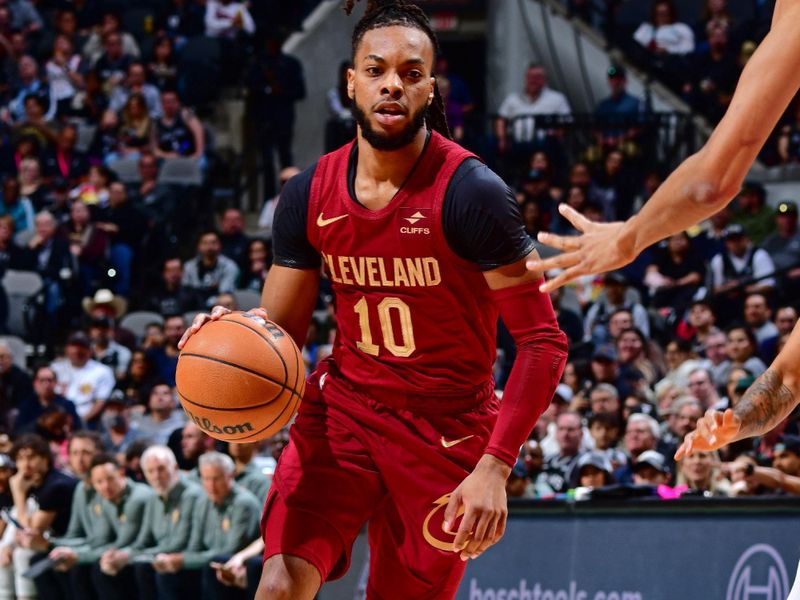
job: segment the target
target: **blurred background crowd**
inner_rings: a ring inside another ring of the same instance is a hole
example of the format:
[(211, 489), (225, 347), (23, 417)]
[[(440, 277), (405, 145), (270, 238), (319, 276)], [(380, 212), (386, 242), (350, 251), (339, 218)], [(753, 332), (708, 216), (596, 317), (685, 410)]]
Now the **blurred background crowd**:
[[(295, 160), (294, 125), (306, 117), (296, 106), (306, 95), (306, 66), (281, 47), (319, 2), (200, 0), (0, 0), (0, 406), (0, 598), (174, 598), (187, 593), (210, 598), (250, 598), (260, 570), (259, 517), (277, 458), (289, 434), (256, 444), (217, 444), (179, 409), (174, 391), (178, 341), (195, 314), (218, 304), (232, 309), (256, 307), (271, 260), (272, 219), (281, 186), (308, 165)], [(552, 295), (560, 323), (570, 340), (570, 359), (555, 398), (524, 447), (507, 486), (510, 498), (585, 500), (602, 497), (665, 501), (685, 496), (800, 495), (800, 432), (795, 414), (768, 436), (674, 462), (673, 452), (706, 409), (732, 407), (779, 351), (799, 317), (800, 251), (797, 204), (792, 197), (773, 197), (763, 185), (749, 180), (731, 208), (645, 252), (622, 271), (588, 277)], [(437, 59), (436, 74), (454, 137), (500, 172), (514, 191), (528, 232), (576, 233), (555, 209), (563, 201), (593, 220), (625, 219), (648, 201), (678, 157), (663, 153), (664, 129), (697, 117), (712, 125), (722, 116), (744, 65), (768, 28), (770, 4), (708, 0), (703, 6), (660, 0), (569, 0), (568, 9), (620, 52), (604, 74), (608, 89), (591, 114), (573, 112), (565, 94), (550, 85), (548, 69), (532, 60), (517, 88), (491, 113), (462, 56), (445, 53)], [(348, 64), (344, 55), (338, 72), (329, 73), (328, 93), (310, 100), (330, 116), (320, 140), (328, 151), (352, 139), (355, 128), (343, 82)], [(303, 351), (309, 372), (330, 351), (336, 330), (330, 286), (323, 284)], [(788, 164), (800, 160), (800, 102), (794, 103), (763, 153), (764, 165)], [(630, 68), (639, 69), (689, 103), (691, 116), (653, 111), (651, 98), (627, 91)], [(229, 152), (219, 109), (226, 97), (244, 99), (249, 156)], [(499, 395), (514, 361), (513, 343), (501, 325), (495, 373)], [(250, 160), (262, 178), (255, 203), (242, 200), (253, 188), (239, 181)]]

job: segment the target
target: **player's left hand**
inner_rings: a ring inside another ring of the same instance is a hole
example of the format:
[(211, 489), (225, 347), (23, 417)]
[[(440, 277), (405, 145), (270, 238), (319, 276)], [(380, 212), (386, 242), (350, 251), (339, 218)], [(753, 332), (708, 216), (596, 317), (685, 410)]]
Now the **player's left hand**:
[(443, 529), (449, 533), (454, 533), (451, 526), (463, 511), (463, 516), (453, 544), (455, 552), (459, 552), (462, 560), (477, 557), (492, 545), (500, 540), (505, 531), (507, 516), (507, 499), (505, 486), (510, 470), (506, 464), (489, 454), (483, 456), (473, 471), (452, 493), (445, 511)]

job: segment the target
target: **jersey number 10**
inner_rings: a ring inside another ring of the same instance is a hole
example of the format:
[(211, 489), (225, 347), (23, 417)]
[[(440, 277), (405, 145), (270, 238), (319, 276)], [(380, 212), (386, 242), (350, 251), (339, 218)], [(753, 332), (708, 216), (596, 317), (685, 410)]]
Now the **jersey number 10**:
[[(398, 297), (386, 297), (376, 306), (381, 327), (384, 347), (393, 355), (399, 357), (409, 357), (416, 349), (410, 310), (409, 306)], [(366, 297), (362, 297), (354, 306), (354, 311), (358, 314), (361, 333), (361, 341), (356, 342), (357, 348), (368, 355), (379, 356), (380, 347), (373, 342), (370, 326), (369, 308)], [(391, 310), (396, 310), (398, 314), (402, 338), (399, 344), (396, 339), (391, 317)]]

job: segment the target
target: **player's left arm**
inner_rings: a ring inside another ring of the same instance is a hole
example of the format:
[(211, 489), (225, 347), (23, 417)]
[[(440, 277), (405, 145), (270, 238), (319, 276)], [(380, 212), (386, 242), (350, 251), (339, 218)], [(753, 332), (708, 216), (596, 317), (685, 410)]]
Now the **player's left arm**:
[(464, 560), (478, 555), (501, 538), (504, 532), (507, 513), (505, 482), (523, 444), (539, 417), (549, 404), (566, 362), (567, 338), (560, 330), (549, 296), (539, 290), (542, 274), (526, 270), (526, 261), (538, 258), (532, 241), (525, 230), (514, 194), (496, 174), (478, 161), (465, 161), (451, 180), (443, 207), (443, 228), (450, 247), (461, 257), (478, 265), (483, 273), (493, 301), (517, 346), (517, 357), (504, 391), (503, 400), (493, 432), (484, 454), (473, 471), (452, 493), (445, 513), (446, 531), (455, 520), (460, 508), (464, 507), (464, 515), (454, 541), (454, 548)]

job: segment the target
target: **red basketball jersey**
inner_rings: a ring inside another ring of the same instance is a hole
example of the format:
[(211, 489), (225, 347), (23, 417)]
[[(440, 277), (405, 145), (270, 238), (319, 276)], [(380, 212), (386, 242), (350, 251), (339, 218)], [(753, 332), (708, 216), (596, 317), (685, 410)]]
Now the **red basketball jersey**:
[(489, 297), (489, 289), (478, 265), (460, 258), (449, 248), (442, 226), (442, 207), (447, 187), (458, 166), (472, 154), (433, 131), (427, 145), (409, 178), (387, 206), (379, 210), (369, 210), (352, 199), (348, 190), (348, 163), (352, 144), (320, 158), (312, 181), (307, 226), (309, 241), (321, 254), (336, 297), (337, 336), (332, 356), (341, 374), (355, 385), (420, 396), (469, 396), (490, 387), (495, 356), (497, 311)]

